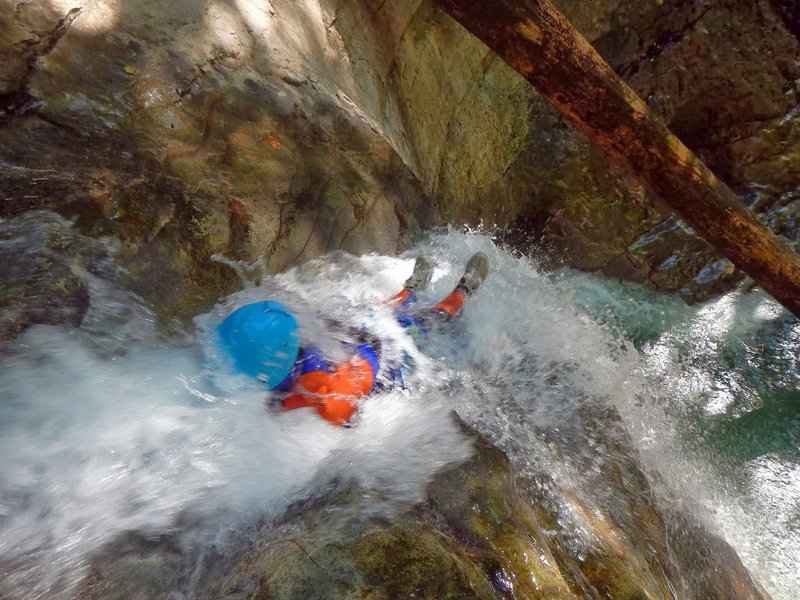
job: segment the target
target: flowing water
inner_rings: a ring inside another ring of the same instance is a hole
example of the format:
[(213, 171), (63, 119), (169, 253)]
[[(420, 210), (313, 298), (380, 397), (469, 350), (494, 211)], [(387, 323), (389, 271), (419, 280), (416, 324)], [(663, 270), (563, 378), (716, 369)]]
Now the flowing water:
[[(0, 365), (0, 568), (7, 576), (0, 584), (0, 596), (35, 599), (70, 594), (87, 574), (92, 559), (132, 532), (148, 538), (174, 532), (190, 558), (200, 546), (223, 552), (236, 544), (237, 533), (258, 520), (277, 518), (296, 500), (311, 497), (338, 482), (354, 480), (375, 495), (375, 511), (400, 510), (423, 497), (425, 486), (437, 471), (468, 458), (472, 447), (449, 414), (453, 409), (508, 453), (520, 473), (543, 473), (558, 484), (591, 492), (598, 460), (576, 442), (574, 455), (554, 451), (547, 435), (560, 431), (567, 439), (582, 402), (608, 403), (618, 410), (655, 484), (730, 542), (759, 581), (778, 600), (800, 596), (800, 397), (797, 391), (800, 326), (763, 294), (729, 295), (697, 308), (625, 285), (571, 272), (544, 273), (530, 260), (499, 249), (486, 234), (448, 232), (430, 238), (402, 257), (329, 255), (274, 277), (261, 277), (258, 269), (233, 264), (245, 281), (244, 289), (196, 319), (197, 332), (180, 340), (159, 340), (149, 314), (131, 297), (99, 288), (82, 327), (33, 326), (13, 345)], [(367, 399), (349, 430), (332, 427), (306, 410), (277, 414), (260, 384), (232, 373), (216, 339), (216, 325), (236, 307), (261, 299), (281, 300), (297, 314), (303, 340), (313, 340), (334, 358), (344, 353), (340, 341), (350, 328), (365, 328), (381, 337), (386, 362), (410, 361), (409, 390), (388, 390)], [(420, 303), (433, 303), (451, 290), (469, 256), (479, 249), (490, 255), (491, 273), (450, 332), (433, 337), (419, 350), (380, 301), (400, 289), (418, 253), (432, 254), (437, 262), (434, 278)]]

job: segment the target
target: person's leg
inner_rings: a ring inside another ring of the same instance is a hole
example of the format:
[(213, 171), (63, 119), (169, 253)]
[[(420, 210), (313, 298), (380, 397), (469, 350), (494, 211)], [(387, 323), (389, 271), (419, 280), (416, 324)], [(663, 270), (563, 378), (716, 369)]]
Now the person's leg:
[(415, 261), (414, 269), (410, 277), (405, 281), (403, 289), (385, 302), (392, 307), (396, 321), (416, 339), (421, 338), (426, 332), (425, 319), (418, 312), (413, 310), (417, 301), (417, 293), (425, 290), (431, 279), (434, 263), (430, 257), (424, 255), (418, 257)]
[(416, 293), (425, 290), (431, 279), (433, 270), (433, 260), (429, 257), (424, 255), (417, 258), (415, 262), (414, 269), (410, 277), (405, 281), (403, 289), (386, 301), (394, 310), (396, 314), (400, 313), (405, 314), (413, 307), (417, 300)]
[(446, 320), (453, 319), (461, 313), (468, 297), (474, 293), (480, 286), (488, 273), (488, 258), (483, 252), (477, 252), (468, 261), (463, 275), (458, 284), (449, 295), (430, 309), (433, 313)]

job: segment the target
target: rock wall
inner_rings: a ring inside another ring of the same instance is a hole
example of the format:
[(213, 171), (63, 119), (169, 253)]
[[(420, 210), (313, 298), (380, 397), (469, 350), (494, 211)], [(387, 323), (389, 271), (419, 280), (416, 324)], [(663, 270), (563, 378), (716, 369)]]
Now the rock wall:
[[(509, 226), (508, 240), (515, 245), (546, 252), (551, 264), (566, 265), (649, 284), (662, 291), (679, 291), (689, 300), (700, 300), (730, 287), (741, 275), (659, 204), (659, 200), (608, 161), (513, 72), (428, 2), (403, 4), (400, 10), (390, 2), (339, 3), (337, 22), (352, 58), (366, 55), (358, 34), (364, 22), (375, 23), (389, 47), (374, 58), (384, 61), (359, 73), (361, 85), (373, 78), (372, 88), (389, 88), (397, 99), (390, 111), (365, 104), (383, 128), (448, 220)], [(659, 116), (776, 231), (795, 241), (800, 158), (797, 153), (799, 130), (800, 49), (796, 1), (754, 2), (711, 0), (689, 3), (678, 0), (562, 2), (556, 3)], [(417, 7), (411, 16), (401, 9)]]
[[(183, 0), (166, 4), (150, 0), (42, 1), (0, 0), (0, 169), (0, 217), (11, 217), (33, 208), (49, 208), (76, 220), (81, 232), (123, 240), (133, 290), (159, 305), (161, 315), (186, 319), (228, 290), (227, 274), (207, 259), (214, 252), (249, 260), (263, 254), (274, 271), (333, 249), (393, 252), (440, 215), (448, 222), (499, 225), (510, 243), (547, 257), (548, 263), (599, 271), (699, 300), (727, 288), (742, 276), (660, 206), (659, 202), (588, 143), (507, 66), (427, 0), (380, 1), (274, 0), (267, 2)], [(797, 3), (787, 0), (760, 1), (600, 0), (581, 2), (562, 0), (559, 6), (671, 128), (780, 233), (795, 240), (798, 211), (800, 46), (797, 36)]]
[(129, 270), (129, 287), (155, 305), (165, 322), (174, 317), (184, 321), (203, 310), (234, 285), (229, 271), (209, 260), (214, 252), (249, 261), (263, 254), (273, 272), (332, 250), (395, 253), (412, 236), (436, 222), (436, 213), (413, 174), (374, 123), (345, 92), (353, 73), (329, 26), (334, 19), (315, 2), (236, 2), (113, 0), (23, 2), (0, 0), (0, 199), (0, 217), (13, 217), (32, 209), (50, 209), (74, 220), (82, 234), (114, 237), (122, 242), (121, 264)]

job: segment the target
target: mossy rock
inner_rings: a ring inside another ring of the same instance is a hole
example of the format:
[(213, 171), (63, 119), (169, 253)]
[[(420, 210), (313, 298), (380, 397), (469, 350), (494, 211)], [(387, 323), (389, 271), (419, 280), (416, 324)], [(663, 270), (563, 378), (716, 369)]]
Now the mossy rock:
[(484, 575), (476, 566), (459, 557), (457, 553), (447, 547), (449, 540), (418, 525), (408, 525), (370, 532), (360, 538), (352, 547), (354, 561), (364, 579), (367, 597), (375, 599), (410, 598), (432, 598), (443, 599), (470, 598), (493, 598), (492, 590)]

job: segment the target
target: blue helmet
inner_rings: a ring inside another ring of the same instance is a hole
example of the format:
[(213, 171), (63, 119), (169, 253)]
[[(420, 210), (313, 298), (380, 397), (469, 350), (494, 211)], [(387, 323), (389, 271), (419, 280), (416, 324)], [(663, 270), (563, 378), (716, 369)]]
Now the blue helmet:
[(277, 302), (264, 301), (243, 306), (231, 314), (219, 325), (218, 330), (224, 346), (232, 357), (237, 368), (244, 373), (263, 380), (271, 390), (277, 387), (289, 374), (299, 354), (298, 326), (294, 317), (285, 306)]

